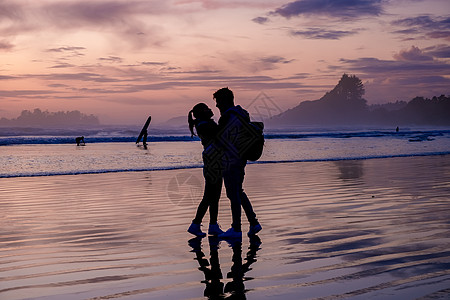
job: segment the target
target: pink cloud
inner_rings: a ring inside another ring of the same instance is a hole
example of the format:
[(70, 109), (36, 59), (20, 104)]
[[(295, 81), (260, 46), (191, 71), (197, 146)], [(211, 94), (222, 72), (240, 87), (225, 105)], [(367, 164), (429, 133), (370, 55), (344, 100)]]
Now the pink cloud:
[(222, 0), (180, 0), (174, 3), (181, 5), (186, 4), (194, 4), (198, 3), (205, 9), (211, 9), (232, 8), (271, 8), (273, 5), (273, 1), (267, 0), (246, 1), (244, 0), (240, 1)]
[(12, 50), (14, 47), (14, 45), (9, 42), (5, 40), (1, 40), (0, 43), (0, 51), (5, 51)]
[(394, 59), (401, 61), (432, 61), (434, 57), (427, 55), (421, 50), (417, 47), (413, 46), (410, 49), (406, 50), (402, 50), (398, 53), (394, 55)]

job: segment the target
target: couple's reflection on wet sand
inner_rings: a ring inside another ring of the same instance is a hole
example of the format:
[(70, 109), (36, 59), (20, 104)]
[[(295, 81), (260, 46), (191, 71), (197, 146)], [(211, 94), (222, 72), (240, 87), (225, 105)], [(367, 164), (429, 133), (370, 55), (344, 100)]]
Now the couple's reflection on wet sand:
[(192, 248), (191, 252), (195, 253), (195, 260), (197, 260), (199, 265), (199, 270), (203, 272), (205, 279), (200, 282), (205, 284), (204, 296), (210, 299), (245, 299), (245, 288), (244, 281), (251, 280), (251, 277), (245, 277), (246, 272), (251, 270), (250, 266), (257, 261), (257, 251), (260, 249), (261, 239), (256, 235), (249, 237), (249, 247), (243, 264), (242, 253), (242, 241), (238, 240), (232, 240), (226, 241), (233, 251), (232, 258), (232, 265), (230, 270), (226, 275), (226, 279), (224, 279), (220, 265), (219, 258), (219, 245), (221, 240), (216, 237), (208, 236), (210, 255), (209, 262), (203, 251), (203, 238), (197, 237), (189, 240), (187, 244)]

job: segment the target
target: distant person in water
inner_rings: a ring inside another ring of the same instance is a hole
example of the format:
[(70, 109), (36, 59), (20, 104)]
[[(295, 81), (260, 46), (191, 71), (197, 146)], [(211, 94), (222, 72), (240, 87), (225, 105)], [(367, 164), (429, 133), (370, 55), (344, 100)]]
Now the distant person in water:
[(202, 153), (203, 163), (204, 161), (203, 173), (205, 180), (205, 185), (203, 197), (197, 209), (196, 215), (188, 229), (189, 233), (202, 237), (206, 236), (206, 233), (202, 232), (200, 227), (203, 218), (209, 207), (210, 220), (209, 225), (208, 234), (213, 235), (218, 235), (223, 233), (217, 222), (218, 214), (218, 205), (221, 193), (222, 185), (221, 150), (217, 146), (215, 138), (218, 131), (218, 126), (212, 118), (213, 114), (212, 110), (204, 103), (200, 103), (195, 105), (188, 115), (188, 122), (191, 133), (191, 137), (195, 136), (194, 127), (201, 140), (204, 150)]
[(142, 138), (144, 148), (147, 149), (147, 143), (148, 131), (148, 127), (151, 121), (151, 116), (149, 116), (146, 122), (141, 130), (141, 131), (136, 141), (136, 144), (138, 144)]
[(219, 236), (221, 238), (242, 238), (241, 221), (241, 205), (250, 224), (248, 235), (251, 236), (263, 230), (257, 219), (251, 203), (243, 189), (243, 184), (247, 160), (241, 157), (240, 151), (243, 147), (239, 144), (240, 140), (239, 136), (244, 130), (245, 123), (250, 121), (249, 113), (240, 106), (234, 104), (234, 94), (229, 88), (221, 88), (213, 94), (217, 107), (220, 111), (221, 116), (218, 122), (219, 130), (217, 139), (220, 143), (224, 153), (222, 160), (223, 171), (222, 173), (227, 196), (230, 200), (232, 216), (232, 225), (228, 230)]
[(85, 145), (84, 136), (80, 136), (82, 137), (78, 137), (74, 140), (76, 140), (77, 146), (83, 146)]

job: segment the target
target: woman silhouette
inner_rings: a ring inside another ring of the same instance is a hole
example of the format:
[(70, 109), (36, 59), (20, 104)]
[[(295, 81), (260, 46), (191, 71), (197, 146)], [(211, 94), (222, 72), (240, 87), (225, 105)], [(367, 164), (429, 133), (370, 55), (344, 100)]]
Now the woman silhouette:
[(188, 122), (191, 133), (191, 137), (195, 136), (194, 130), (194, 126), (200, 139), (204, 149), (202, 153), (203, 163), (204, 161), (203, 173), (205, 180), (205, 185), (203, 197), (197, 208), (196, 215), (187, 231), (194, 235), (202, 237), (206, 236), (206, 233), (202, 232), (200, 227), (203, 218), (209, 207), (210, 220), (208, 234), (213, 235), (218, 235), (223, 233), (217, 222), (218, 214), (218, 205), (222, 188), (222, 172), (221, 161), (222, 153), (215, 140), (218, 130), (218, 126), (212, 118), (214, 114), (210, 108), (204, 103), (200, 103), (195, 105), (188, 115)]

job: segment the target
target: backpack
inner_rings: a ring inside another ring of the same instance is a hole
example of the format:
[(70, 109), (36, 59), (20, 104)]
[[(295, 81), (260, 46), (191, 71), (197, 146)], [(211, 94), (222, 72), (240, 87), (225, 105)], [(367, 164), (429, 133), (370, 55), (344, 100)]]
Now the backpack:
[(263, 122), (256, 122), (248, 121), (241, 113), (234, 111), (233, 112), (240, 120), (242, 124), (242, 131), (239, 135), (239, 156), (246, 160), (253, 161), (257, 161), (261, 157), (263, 150), (265, 141), (263, 132), (264, 126)]

